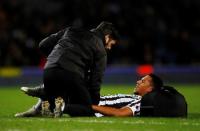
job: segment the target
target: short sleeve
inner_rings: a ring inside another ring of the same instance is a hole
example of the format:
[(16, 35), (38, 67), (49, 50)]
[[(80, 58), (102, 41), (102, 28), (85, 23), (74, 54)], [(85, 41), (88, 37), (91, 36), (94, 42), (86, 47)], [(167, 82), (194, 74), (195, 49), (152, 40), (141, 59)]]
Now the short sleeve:
[(139, 116), (140, 114), (140, 113), (141, 99), (137, 99), (139, 100), (136, 100), (127, 105), (126, 107), (129, 107), (131, 110), (133, 114), (133, 116)]

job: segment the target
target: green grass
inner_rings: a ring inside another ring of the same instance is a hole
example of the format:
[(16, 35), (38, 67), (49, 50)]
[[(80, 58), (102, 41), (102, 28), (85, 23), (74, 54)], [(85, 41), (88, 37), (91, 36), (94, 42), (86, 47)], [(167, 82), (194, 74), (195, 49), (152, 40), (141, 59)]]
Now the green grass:
[[(105, 118), (85, 117), (80, 117), (74, 118), (66, 117), (58, 118), (42, 118), (38, 117), (34, 118), (15, 118), (14, 114), (25, 110), (32, 106), (38, 100), (35, 98), (27, 96), (18, 90), (20, 89), (15, 87), (11, 88), (0, 88), (0, 130), (3, 131), (61, 131), (65, 130), (76, 131), (95, 131), (99, 130), (106, 131), (124, 131), (128, 130), (145, 131), (152, 131), (156, 130), (161, 131), (196, 131), (200, 130), (200, 106), (199, 102), (200, 92), (200, 85), (176, 85), (178, 91), (180, 91), (185, 97), (188, 103), (188, 118), (182, 119), (184, 118), (141, 118), (135, 117), (125, 118), (103, 117)], [(103, 86), (102, 90), (102, 94), (128, 93), (131, 93), (133, 90), (132, 86), (126, 85), (117, 85), (119, 86), (111, 85), (106, 85), (108, 86)]]

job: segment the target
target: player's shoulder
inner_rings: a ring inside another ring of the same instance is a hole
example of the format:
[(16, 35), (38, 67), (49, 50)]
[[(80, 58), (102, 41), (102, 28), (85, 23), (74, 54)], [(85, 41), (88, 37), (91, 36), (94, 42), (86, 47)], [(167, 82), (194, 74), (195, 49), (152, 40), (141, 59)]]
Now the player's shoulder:
[(142, 96), (133, 94), (132, 97), (136, 99), (141, 100), (142, 98)]

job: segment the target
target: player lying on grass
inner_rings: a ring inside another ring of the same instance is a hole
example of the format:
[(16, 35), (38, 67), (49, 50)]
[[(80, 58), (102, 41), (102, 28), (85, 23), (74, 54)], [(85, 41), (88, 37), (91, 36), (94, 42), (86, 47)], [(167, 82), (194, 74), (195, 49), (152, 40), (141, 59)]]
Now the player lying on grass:
[[(141, 103), (141, 101), (142, 97), (147, 95), (153, 92), (157, 92), (161, 90), (163, 90), (163, 83), (161, 79), (157, 76), (153, 74), (150, 74), (143, 77), (139, 80), (137, 81), (135, 91), (134, 89), (134, 94), (119, 94), (115, 95), (101, 96), (100, 101), (98, 105), (92, 105), (92, 109), (94, 110), (94, 114), (97, 116), (136, 116), (140, 115)], [(50, 111), (48, 102), (39, 100), (37, 104), (27, 111), (20, 113), (18, 113), (14, 116), (19, 117), (28, 117), (37, 116), (42, 114), (43, 116), (47, 115), (48, 116), (61, 116), (60, 114), (64, 113), (69, 114), (72, 116), (78, 116), (80, 109), (78, 109), (74, 108), (73, 113), (69, 113), (68, 109), (67, 108), (69, 104), (70, 106), (70, 102), (68, 103), (65, 98), (65, 105), (62, 99), (58, 98), (56, 101), (55, 105), (57, 106), (55, 108), (56, 112), (60, 115), (54, 114)], [(36, 88), (22, 87), (21, 90), (25, 92), (27, 94), (31, 96), (35, 96), (39, 97), (45, 94), (45, 92), (43, 92), (41, 87), (37, 89)], [(87, 112), (87, 109), (82, 109), (83, 112)]]

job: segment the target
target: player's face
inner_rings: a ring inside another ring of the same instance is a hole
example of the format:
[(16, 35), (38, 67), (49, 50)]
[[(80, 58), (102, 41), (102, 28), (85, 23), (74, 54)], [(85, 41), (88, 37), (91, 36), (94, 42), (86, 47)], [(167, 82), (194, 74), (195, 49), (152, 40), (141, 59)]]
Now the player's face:
[(138, 80), (136, 84), (135, 93), (142, 96), (149, 92), (151, 92), (153, 88), (152, 81), (152, 80), (151, 76), (147, 75), (145, 76), (139, 80)]
[(109, 36), (111, 35), (106, 35), (105, 38), (105, 48), (109, 50), (113, 47), (112, 46), (116, 44), (118, 42), (116, 40), (112, 39), (113, 38)]

